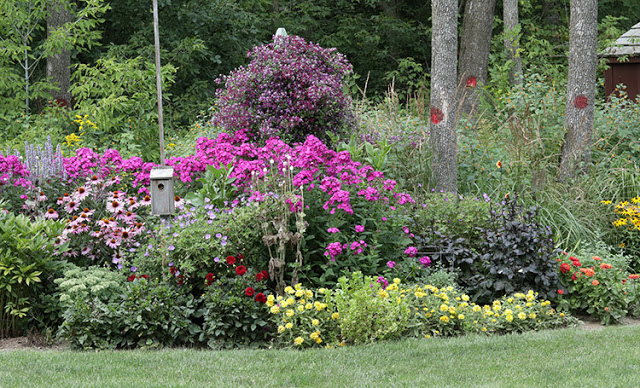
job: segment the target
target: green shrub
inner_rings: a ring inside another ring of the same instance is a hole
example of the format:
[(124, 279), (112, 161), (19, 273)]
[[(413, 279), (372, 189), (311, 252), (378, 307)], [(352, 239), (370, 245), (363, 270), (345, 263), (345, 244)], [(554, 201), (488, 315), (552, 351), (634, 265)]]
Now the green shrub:
[(389, 287), (385, 290), (382, 284), (359, 272), (354, 272), (350, 278), (343, 277), (338, 280), (337, 288), (333, 296), (340, 319), (339, 324), (341, 334), (344, 340), (355, 344), (395, 338), (401, 336), (407, 328), (409, 320), (409, 305), (405, 299), (401, 297), (397, 287)]
[(63, 223), (40, 219), (33, 221), (26, 216), (9, 213), (0, 218), (0, 337), (22, 334), (28, 328), (24, 325), (27, 317), (33, 316), (32, 306), (39, 294), (45, 291), (49, 291), (54, 278), (62, 269), (64, 262), (56, 259), (53, 255), (55, 238), (62, 232)]

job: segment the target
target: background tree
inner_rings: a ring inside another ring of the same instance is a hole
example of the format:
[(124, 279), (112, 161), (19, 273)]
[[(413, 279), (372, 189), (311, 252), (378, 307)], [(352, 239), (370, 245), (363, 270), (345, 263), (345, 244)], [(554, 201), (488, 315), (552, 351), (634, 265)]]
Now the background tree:
[(466, 0), (460, 44), (459, 71), (460, 109), (461, 113), (468, 114), (474, 111), (480, 87), (484, 85), (487, 79), (489, 58), (496, 0)]
[(559, 173), (560, 181), (566, 181), (574, 177), (577, 168), (585, 169), (587, 164), (590, 160), (590, 150), (593, 128), (597, 57), (597, 18), (598, 4), (597, 0), (572, 0), (570, 7), (571, 12), (570, 20), (569, 67), (565, 113), (564, 120), (566, 132), (562, 152)]
[[(68, 105), (72, 102), (69, 91), (71, 74), (70, 75), (71, 65), (71, 51), (66, 47), (57, 53), (52, 53), (47, 58), (46, 74), (50, 81), (54, 87), (50, 90), (51, 98), (56, 101), (59, 105)], [(69, 2), (64, 0), (51, 0), (47, 5), (47, 36), (50, 37), (59, 29), (63, 27), (72, 21)]]
[(431, 164), (433, 178), (436, 184), (436, 189), (451, 192), (457, 191), (458, 164), (457, 159), (456, 120), (456, 103), (455, 99), (457, 78), (457, 20), (458, 0), (432, 0), (432, 49), (430, 115), (431, 123), (430, 138), (432, 151)]
[(522, 61), (519, 50), (520, 48), (520, 37), (521, 29), (519, 24), (518, 11), (518, 0), (503, 0), (503, 7), (504, 39), (504, 44), (508, 54), (508, 60), (511, 61), (512, 66), (511, 67), (510, 80), (512, 84), (517, 84), (521, 83), (522, 71)]

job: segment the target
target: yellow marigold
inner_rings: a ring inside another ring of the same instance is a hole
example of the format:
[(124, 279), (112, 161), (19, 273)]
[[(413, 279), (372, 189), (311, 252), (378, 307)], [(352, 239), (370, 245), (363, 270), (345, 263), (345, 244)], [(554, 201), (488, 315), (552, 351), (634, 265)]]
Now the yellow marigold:
[(302, 344), (304, 341), (305, 340), (301, 337), (297, 337), (294, 341), (295, 345), (302, 345)]
[(337, 320), (339, 318), (339, 314), (336, 312), (335, 312), (331, 315), (332, 319)]
[(298, 290), (295, 292), (295, 296), (299, 298), (303, 296), (304, 295), (304, 291), (302, 290)]
[(276, 305), (276, 306), (271, 307), (270, 311), (272, 314), (276, 314), (280, 312), (280, 310), (279, 306)]
[(286, 330), (284, 326), (280, 325), (279, 327), (278, 325), (278, 333), (282, 333)]
[(295, 291), (291, 286), (287, 286), (284, 290), (286, 293), (291, 294), (295, 292)]
[(398, 288), (397, 284), (394, 283), (390, 284), (387, 288), (387, 290), (392, 291), (397, 291), (398, 289)]
[(529, 302), (534, 300), (535, 298), (536, 297), (532, 294), (528, 294), (526, 297), (526, 300), (529, 301)]
[(319, 321), (318, 319), (313, 319), (312, 321), (312, 325), (318, 326), (320, 322)]
[(521, 320), (525, 320), (527, 316), (526, 315), (525, 313), (521, 312), (518, 314), (518, 318)]
[(440, 306), (440, 310), (443, 311), (447, 311), (449, 310), (449, 306), (445, 304), (443, 304)]
[(464, 293), (461, 297), (463, 301), (468, 302), (470, 298), (469, 297), (469, 296), (465, 294)]
[(529, 316), (530, 319), (534, 319), (538, 316), (534, 313), (530, 313)]
[(308, 298), (312, 298), (313, 296), (313, 291), (309, 290), (306, 290), (305, 293), (305, 297)]
[(302, 304), (302, 305), (306, 304), (306, 300), (304, 299), (300, 299), (299, 301), (298, 299), (298, 304)]
[(383, 298), (385, 298), (389, 296), (388, 292), (387, 292), (384, 290), (379, 290), (378, 293), (379, 296)]
[(456, 308), (454, 307), (450, 307), (448, 311), (451, 314), (455, 314), (456, 312)]
[(286, 323), (285, 328), (287, 329), (291, 329), (293, 326), (294, 325), (290, 322), (288, 323)]
[(401, 280), (398, 278), (394, 278), (393, 281), (393, 283), (397, 285), (401, 283)]
[(457, 318), (460, 320), (463, 320), (465, 317), (465, 315), (463, 314), (459, 314)]
[(445, 322), (443, 323), (448, 323), (450, 321), (448, 316), (445, 315), (440, 317), (440, 321)]
[(290, 309), (289, 308), (286, 312), (286, 316), (291, 317), (294, 315), (294, 310)]
[(298, 309), (299, 312), (303, 312), (305, 310), (305, 306), (301, 305), (299, 305), (297, 309)]
[(308, 310), (312, 309), (313, 307), (314, 306), (310, 303), (308, 303), (305, 305), (305, 309)]
[(322, 339), (319, 337), (317, 338), (316, 339), (316, 343), (318, 344), (322, 343)]
[(295, 290), (301, 290), (302, 286), (302, 284), (300, 283), (294, 285)]
[(480, 306), (476, 305), (474, 305), (473, 310), (475, 312), (479, 312), (483, 309)]
[(319, 334), (319, 332), (314, 332), (310, 334), (310, 338), (313, 339), (314, 339), (318, 338)]
[(512, 322), (513, 320), (513, 316), (511, 315), (506, 315), (505, 318), (507, 322)]
[(420, 291), (416, 291), (414, 294), (417, 298), (421, 298), (427, 295), (425, 293)]

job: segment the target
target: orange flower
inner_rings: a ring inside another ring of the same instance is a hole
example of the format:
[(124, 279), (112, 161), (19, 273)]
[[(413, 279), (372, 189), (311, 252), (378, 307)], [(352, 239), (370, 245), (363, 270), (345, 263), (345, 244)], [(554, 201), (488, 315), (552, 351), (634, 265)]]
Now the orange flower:
[(607, 263), (602, 263), (600, 266), (601, 268), (605, 270), (613, 268), (612, 267), (612, 265)]
[(638, 274), (630, 274), (629, 277), (629, 279), (636, 279), (640, 278), (640, 275)]
[(595, 270), (594, 272), (593, 268), (586, 268), (584, 272), (587, 277), (590, 277), (595, 275)]
[(496, 166), (496, 167), (500, 169), (501, 167), (502, 169), (503, 165), (501, 161), (497, 161)]
[(593, 280), (592, 283), (592, 285), (596, 286), (600, 284), (598, 280)]
[(601, 258), (597, 256), (593, 256), (592, 259), (597, 261), (601, 260)]

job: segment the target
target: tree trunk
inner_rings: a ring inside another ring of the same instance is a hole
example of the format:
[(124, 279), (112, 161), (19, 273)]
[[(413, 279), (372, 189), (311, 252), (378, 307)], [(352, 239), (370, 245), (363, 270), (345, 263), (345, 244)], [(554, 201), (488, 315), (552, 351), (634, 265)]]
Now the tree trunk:
[(465, 7), (461, 38), (461, 43), (459, 65), (459, 98), (461, 102), (460, 109), (461, 113), (470, 114), (475, 111), (480, 88), (485, 84), (487, 78), (489, 57), (496, 0), (467, 0)]
[[(55, 88), (50, 91), (53, 102), (61, 106), (69, 106), (71, 103), (71, 96), (69, 92), (70, 82), (70, 50), (64, 50), (60, 52), (47, 57), (46, 74), (51, 81)], [(47, 33), (49, 37), (53, 31), (72, 21), (70, 9), (68, 7), (68, 0), (51, 0), (48, 2), (47, 27)]]
[(456, 129), (455, 125), (457, 104), (455, 100), (457, 79), (457, 22), (458, 0), (432, 0), (432, 47), (430, 112), (431, 120), (431, 141), (432, 155), (431, 160), (432, 176), (436, 184), (436, 189), (451, 192), (457, 191), (457, 180), (458, 174)]
[(519, 46), (519, 39), (520, 33), (518, 15), (518, 0), (503, 0), (503, 7), (504, 39), (504, 44), (508, 54), (508, 58), (512, 63), (510, 78), (511, 84), (521, 84), (522, 80), (522, 61), (518, 52)]
[(574, 177), (578, 166), (583, 172), (590, 161), (590, 150), (594, 120), (594, 107), (597, 59), (597, 12), (598, 4), (597, 0), (572, 0), (570, 6), (570, 28), (569, 69), (564, 123), (566, 131), (562, 152), (559, 171), (559, 178), (562, 183)]

